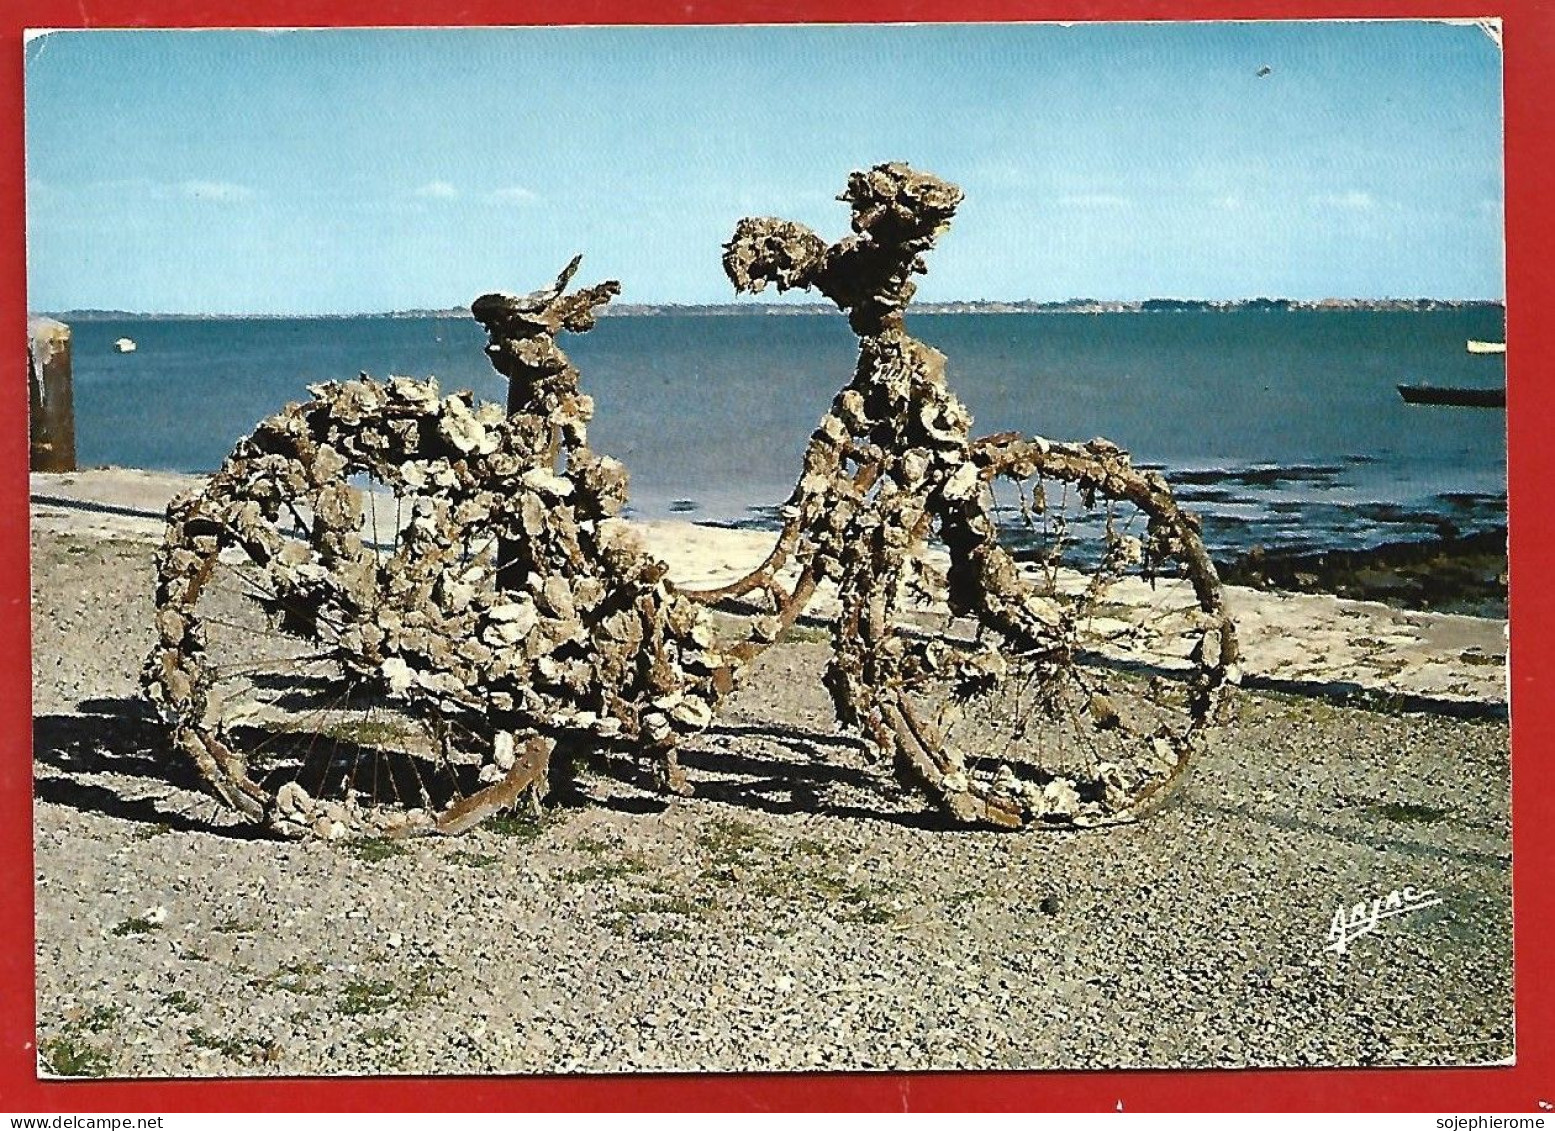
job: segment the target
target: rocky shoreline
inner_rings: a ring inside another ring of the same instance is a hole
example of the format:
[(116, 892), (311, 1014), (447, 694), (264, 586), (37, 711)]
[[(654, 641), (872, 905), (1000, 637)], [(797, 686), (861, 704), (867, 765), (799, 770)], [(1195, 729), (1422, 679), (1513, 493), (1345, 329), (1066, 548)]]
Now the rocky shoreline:
[(1229, 584), (1304, 593), (1324, 593), (1361, 600), (1376, 601), (1404, 609), (1504, 618), (1508, 615), (1508, 570), (1507, 529), (1503, 527), (1466, 536), (1449, 535), (1430, 540), (1388, 543), (1365, 549), (1286, 554), (1256, 550), (1229, 562), (1216, 563), (1221, 576)]
[[(174, 478), (122, 471), (34, 481), (33, 565), (36, 962), (40, 1072), (76, 1076), (419, 1073), (999, 1069), (1500, 1063), (1513, 1056), (1509, 769), (1503, 621), (1412, 612), (1321, 596), (1235, 591), (1254, 677), (1172, 806), (1143, 823), (1106, 830), (997, 833), (948, 828), (835, 727), (819, 677), (828, 649), (813, 627), (773, 649), (713, 726), (684, 753), (695, 796), (668, 800), (610, 779), (587, 778), (584, 797), (537, 820), (505, 818), (453, 839), (282, 842), (239, 821), (200, 791), (137, 693), (136, 669), (151, 646), (151, 551)], [(649, 541), (687, 581), (725, 576), (763, 548), (765, 536), (668, 524), (648, 528)], [(1334, 913), (1408, 888), (1440, 898), (1332, 947)]]

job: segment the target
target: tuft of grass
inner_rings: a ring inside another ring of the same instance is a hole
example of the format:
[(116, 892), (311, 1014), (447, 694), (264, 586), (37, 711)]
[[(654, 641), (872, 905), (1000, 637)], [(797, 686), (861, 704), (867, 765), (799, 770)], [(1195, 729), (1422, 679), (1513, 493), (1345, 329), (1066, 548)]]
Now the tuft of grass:
[(433, 994), (434, 969), (430, 964), (405, 970), (405, 979), (400, 981), (384, 978), (360, 978), (346, 983), (341, 992), (337, 1007), (342, 1014), (358, 1016), (381, 1012), (390, 1008), (411, 1006)]
[(882, 924), (894, 921), (897, 915), (896, 910), (883, 903), (878, 903), (868, 899), (845, 904), (834, 916), (839, 922), (874, 924)]
[[(1382, 690), (1363, 689), (1347, 696), (1342, 702), (1347, 706), (1368, 711), (1376, 714), (1395, 717), (1407, 714), (1410, 703), (1409, 698), (1401, 693)], [(1400, 663), (1394, 670), (1401, 670), (1404, 665)]]
[(408, 745), (424, 745), (425, 735), (418, 725), (406, 720), (398, 720), (375, 717), (363, 717), (327, 720), (294, 720), (288, 723), (275, 723), (275, 729), (297, 734), (367, 747), (388, 747), (403, 748)]
[(349, 982), (343, 988), (339, 1005), (340, 1012), (349, 1015), (359, 1015), (383, 1011), (400, 1001), (400, 988), (397, 983), (384, 979), (362, 979)]
[(560, 818), (547, 815), (537, 817), (527, 813), (503, 813), (494, 815), (481, 824), (480, 828), (500, 836), (523, 840), (536, 839), (554, 824), (559, 822)]
[(777, 862), (742, 875), (739, 882), (743, 891), (763, 901), (816, 905), (838, 922), (880, 924), (894, 921), (900, 912), (891, 904), (900, 892), (896, 886), (872, 881), (867, 877), (859, 880), (827, 870), (822, 862), (811, 857), (797, 861)]
[(378, 719), (338, 721), (320, 729), (321, 736), (344, 742), (348, 742), (365, 747), (396, 746), (415, 741), (421, 733), (408, 724)]
[[(616, 934), (643, 943), (689, 940), (693, 935), (688, 924), (665, 919), (670, 916), (689, 921), (704, 919), (711, 909), (706, 903), (698, 902), (683, 895), (656, 894), (649, 899), (630, 899), (620, 904), (606, 920), (606, 925)], [(651, 925), (639, 921), (641, 916), (657, 916), (659, 921)]]
[(97, 1005), (83, 1015), (67, 1021), (63, 1033), (39, 1043), (40, 1066), (49, 1074), (62, 1077), (102, 1077), (109, 1074), (112, 1063), (110, 1053), (88, 1035), (107, 1035), (109, 1042), (115, 1041), (115, 1031), (123, 1018), (122, 1009), (111, 1005)]
[(188, 998), (187, 994), (181, 990), (162, 995), (160, 1000), (163, 1005), (180, 1013), (191, 1014), (198, 1011), (199, 1006)]
[(500, 858), (492, 855), (472, 852), (462, 849), (458, 849), (448, 853), (448, 859), (452, 862), (475, 868), (484, 868), (500, 862)]
[(1473, 666), (1499, 666), (1505, 664), (1505, 655), (1495, 655), (1487, 654), (1476, 649), (1470, 649), (1461, 652), (1459, 658), (1463, 663)]
[(135, 840), (146, 841), (171, 832), (170, 826), (165, 823), (159, 822), (139, 825), (132, 834)]
[(274, 974), (251, 977), (248, 984), (253, 988), (265, 990), (280, 990), (299, 995), (311, 995), (319, 993), (323, 987), (318, 979), (325, 969), (322, 963), (292, 960), (279, 966)]
[(371, 864), (407, 854), (408, 850), (403, 841), (389, 838), (379, 837), (362, 839), (352, 842), (351, 849), (358, 859)]
[(715, 866), (728, 866), (750, 862), (751, 855), (759, 849), (767, 846), (770, 842), (766, 833), (751, 823), (735, 818), (716, 818), (698, 833), (698, 845), (710, 856), (710, 862)]
[(898, 913), (888, 904), (896, 892), (888, 885), (857, 884), (841, 877), (826, 873), (796, 876), (796, 882), (801, 889), (813, 892), (823, 897), (830, 906), (830, 912), (837, 921), (876, 924), (891, 922)]
[(158, 925), (145, 918), (137, 916), (133, 916), (113, 926), (111, 932), (114, 936), (121, 937), (136, 934), (145, 934), (160, 929)]
[(578, 837), (572, 846), (577, 851), (596, 856), (615, 851), (615, 846), (607, 841), (597, 839), (584, 833)]
[(382, 1067), (390, 1069), (398, 1069), (403, 1066), (405, 1051), (398, 1033), (393, 1029), (383, 1026), (375, 1026), (361, 1030), (357, 1040), (370, 1051), (369, 1055)]
[(811, 838), (800, 837), (786, 843), (788, 850), (792, 855), (799, 856), (824, 857), (832, 855), (832, 849), (820, 842)]
[(562, 873), (560, 877), (564, 882), (586, 884), (613, 880), (640, 873), (644, 870), (645, 865), (640, 857), (630, 856), (614, 861), (602, 861)]
[(266, 1051), (263, 1043), (255, 1040), (230, 1037), (218, 1037), (208, 1033), (203, 1028), (196, 1026), (187, 1031), (189, 1042), (195, 1047), (217, 1051), (230, 1059), (242, 1061), (256, 1059)]
[(252, 933), (260, 929), (260, 924), (254, 921), (244, 920), (234, 917), (229, 917), (214, 926), (213, 930), (219, 933), (242, 934)]
[(855, 882), (825, 870), (825, 864), (834, 852), (815, 840), (798, 840), (781, 846), (787, 850), (786, 860), (762, 860), (777, 851), (766, 832), (753, 824), (734, 818), (721, 818), (712, 822), (698, 835), (698, 844), (709, 857), (709, 873), (728, 879), (737, 877), (743, 889), (760, 899), (796, 902), (821, 902), (838, 922), (883, 923), (896, 919), (897, 911), (889, 905), (897, 891), (888, 885)]
[(781, 644), (806, 643), (827, 643), (831, 638), (831, 634), (827, 629), (797, 624), (794, 624), (778, 636), (776, 643)]
[(616, 911), (620, 916), (629, 917), (652, 914), (657, 915), (673, 915), (689, 918), (705, 918), (711, 909), (709, 903), (697, 901), (683, 895), (655, 895), (646, 899), (629, 899), (618, 905)]
[(78, 1034), (71, 1033), (44, 1041), (40, 1049), (43, 1067), (49, 1074), (62, 1077), (83, 1077), (100, 1078), (108, 1075), (111, 1068), (111, 1060), (106, 1052), (82, 1040)]
[(693, 900), (683, 895), (670, 895), (657, 898), (649, 903), (643, 910), (661, 914), (673, 914), (689, 917), (701, 917), (707, 914), (709, 907), (706, 902)]
[(79, 1023), (80, 1027), (90, 1032), (100, 1033), (110, 1030), (118, 1023), (122, 1016), (119, 1008), (115, 1006), (100, 1005), (93, 1008)]
[(1451, 814), (1452, 810), (1414, 803), (1396, 802), (1386, 802), (1367, 806), (1366, 811), (1391, 821), (1403, 823), (1435, 823), (1445, 819)]

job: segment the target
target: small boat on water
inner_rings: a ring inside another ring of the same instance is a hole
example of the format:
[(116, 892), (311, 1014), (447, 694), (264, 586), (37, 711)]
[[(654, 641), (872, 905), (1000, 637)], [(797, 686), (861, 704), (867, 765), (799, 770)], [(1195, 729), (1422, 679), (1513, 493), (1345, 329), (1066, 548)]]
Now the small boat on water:
[(114, 347), (118, 352), (123, 353), (133, 352), (137, 349), (137, 345), (135, 341), (127, 337), (120, 337), (114, 343)]
[(1412, 404), (1442, 405), (1468, 407), (1504, 408), (1506, 404), (1506, 388), (1476, 388), (1398, 385), (1398, 390), (1405, 402)]
[(1477, 354), (1506, 354), (1506, 342), (1495, 342), (1470, 339), (1467, 343), (1467, 352)]

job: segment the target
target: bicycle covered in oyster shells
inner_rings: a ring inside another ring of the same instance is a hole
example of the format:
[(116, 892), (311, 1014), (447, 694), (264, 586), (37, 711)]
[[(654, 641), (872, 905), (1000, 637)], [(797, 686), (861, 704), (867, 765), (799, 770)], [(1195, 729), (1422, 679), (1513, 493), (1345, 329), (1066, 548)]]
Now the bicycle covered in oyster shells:
[[(488, 358), (510, 387), (507, 408), (404, 377), (327, 384), (258, 425), (202, 490), (174, 501), (157, 563), (157, 641), (143, 681), (181, 749), (220, 798), (249, 816), (291, 832), (460, 832), (525, 799), (574, 788), (581, 763), (686, 792), (678, 744), (709, 727), (721, 702), (820, 594), (835, 604), (825, 677), (839, 720), (955, 821), (996, 827), (1096, 825), (1139, 817), (1180, 781), (1238, 670), (1235, 631), (1194, 519), (1175, 505), (1165, 480), (1108, 442), (1061, 443), (1009, 433), (972, 439), (970, 414), (945, 383), (945, 357), (907, 333), (903, 316), (927, 253), (962, 201), (956, 186), (896, 163), (852, 174), (845, 192), (854, 234), (833, 244), (793, 221), (744, 219), (724, 251), (724, 269), (739, 292), (812, 288), (842, 309), (861, 344), (857, 368), (813, 433), (771, 554), (740, 581), (700, 591), (676, 584), (618, 516), (628, 495), (625, 467), (587, 446), (593, 405), (556, 336), (587, 331), (620, 288), (614, 281), (568, 293), (576, 258), (550, 287), (526, 296), (484, 295), (471, 310), (489, 334)], [(748, 612), (734, 640), (714, 629), (713, 604)], [(1001, 516), (1027, 544), (1017, 556), (999, 541)], [(1016, 501), (1000, 507), (994, 485), (1013, 484)]]

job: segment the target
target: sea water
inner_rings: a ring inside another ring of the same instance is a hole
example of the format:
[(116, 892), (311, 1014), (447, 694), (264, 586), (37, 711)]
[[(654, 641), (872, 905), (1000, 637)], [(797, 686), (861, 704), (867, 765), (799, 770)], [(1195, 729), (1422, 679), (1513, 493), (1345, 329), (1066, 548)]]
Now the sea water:
[[(1498, 309), (1460, 308), (1429, 311), (1197, 311), (1097, 314), (922, 314), (908, 317), (910, 330), (948, 355), (951, 385), (975, 415), (975, 433), (1015, 430), (1061, 439), (1108, 438), (1132, 452), (1138, 464), (1164, 469), (1182, 500), (1204, 517), (1206, 541), (1220, 556), (1251, 548), (1346, 548), (1490, 528), (1506, 521), (1505, 413), (1495, 410), (1406, 405), (1398, 384), (1497, 386), (1504, 381), (1504, 358), (1467, 353), (1466, 340), (1503, 338)], [(562, 338), (597, 405), (591, 446), (622, 459), (631, 470), (633, 513), (753, 526), (771, 526), (792, 485), (808, 435), (855, 363), (856, 343), (841, 316), (749, 314), (608, 316), (590, 334)], [(197, 472), (216, 468), (239, 437), (313, 383), (370, 374), (436, 375), (446, 391), (470, 387), (482, 398), (503, 399), (502, 383), (484, 360), (482, 330), (469, 318), (349, 317), (308, 319), (79, 320), (72, 327), (79, 463)], [(137, 351), (119, 355), (111, 344), (122, 335), (137, 341)]]

